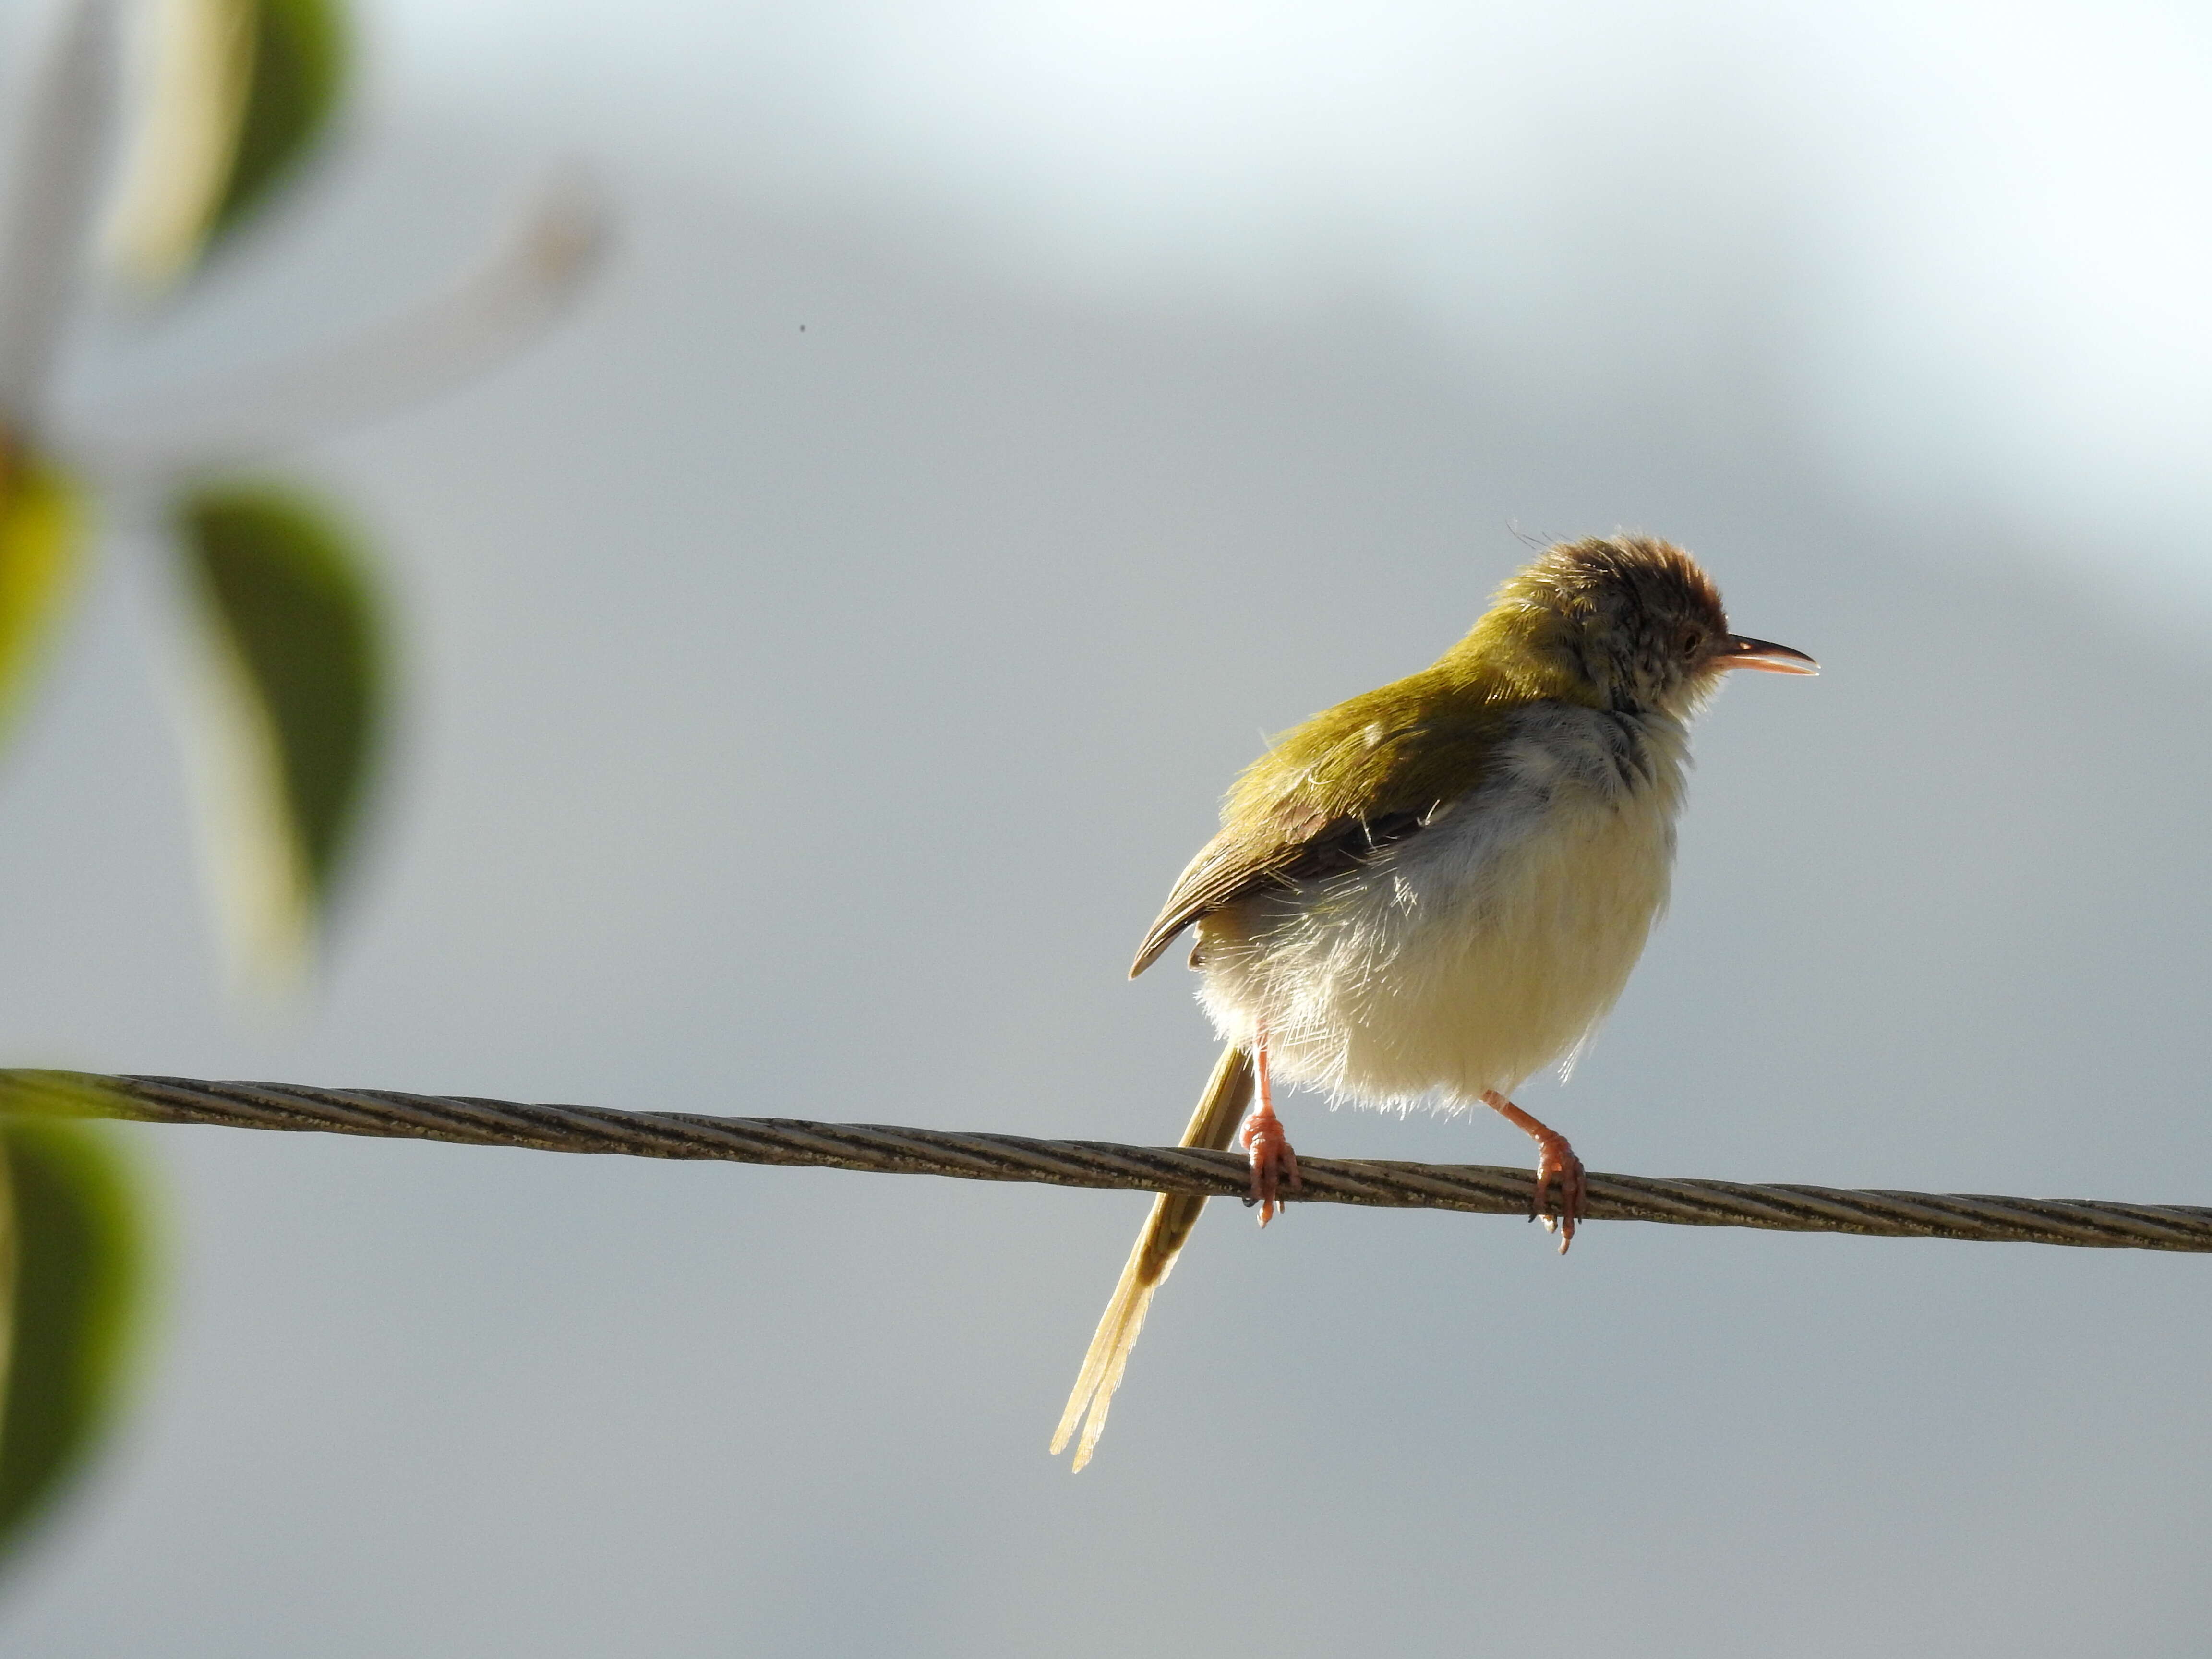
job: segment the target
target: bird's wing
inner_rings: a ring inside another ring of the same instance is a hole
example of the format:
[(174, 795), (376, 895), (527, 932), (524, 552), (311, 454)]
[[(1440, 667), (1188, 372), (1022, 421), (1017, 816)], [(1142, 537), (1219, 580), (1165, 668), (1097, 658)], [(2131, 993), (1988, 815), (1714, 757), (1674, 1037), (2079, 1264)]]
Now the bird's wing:
[(1184, 872), (1143, 940), (1129, 974), (1133, 979), (1156, 961), (1184, 928), (1211, 912), (1272, 884), (1287, 885), (1352, 870), (1381, 849), (1424, 828), (1431, 813), (1424, 810), (1403, 810), (1370, 817), (1334, 816), (1316, 810), (1292, 817), (1273, 836), (1225, 829), (1203, 848)]
[(1337, 811), (1290, 799), (1258, 828), (1230, 827), (1199, 849), (1144, 938), (1127, 976), (1133, 979), (1147, 969), (1192, 922), (1265, 887), (1325, 878), (1366, 863), (1375, 854), (1427, 825), (1438, 803), (1372, 814)]
[(1186, 867), (1139, 948), (1130, 973), (1133, 978), (1152, 964), (1182, 931), (1204, 915), (1271, 884), (1288, 885), (1352, 870), (1432, 822), (1443, 807), (1474, 789), (1491, 770), (1508, 717), (1507, 709), (1475, 696), (1456, 705), (1417, 690), (1425, 677), (1416, 677), (1326, 710), (1280, 738), (1231, 791), (1222, 830)]

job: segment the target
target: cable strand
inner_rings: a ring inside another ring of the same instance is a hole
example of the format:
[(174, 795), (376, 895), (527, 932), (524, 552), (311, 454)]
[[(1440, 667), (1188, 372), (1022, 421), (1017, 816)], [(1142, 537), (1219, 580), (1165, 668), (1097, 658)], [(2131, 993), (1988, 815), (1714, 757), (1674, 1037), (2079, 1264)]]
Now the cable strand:
[[(1245, 1162), (1237, 1153), (775, 1118), (734, 1118), (264, 1083), (0, 1069), (0, 1111), (407, 1139), (557, 1152), (745, 1163), (1242, 1199), (1249, 1185)], [(1594, 1174), (1588, 1177), (1589, 1219), (2212, 1253), (2212, 1208), (2106, 1201), (1933, 1194)], [(1525, 1216), (1532, 1177), (1522, 1168), (1300, 1158), (1304, 1201)]]

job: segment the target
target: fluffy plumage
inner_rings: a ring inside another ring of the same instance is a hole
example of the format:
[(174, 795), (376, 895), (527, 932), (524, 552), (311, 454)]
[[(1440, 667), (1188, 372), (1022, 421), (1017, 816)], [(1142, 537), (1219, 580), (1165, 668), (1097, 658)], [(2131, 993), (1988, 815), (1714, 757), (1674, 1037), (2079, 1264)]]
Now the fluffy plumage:
[[(1687, 553), (1657, 538), (1625, 535), (1554, 545), (1504, 585), (1469, 634), (1427, 669), (1318, 714), (1276, 739), (1228, 793), (1220, 830), (1185, 870), (1139, 950), (1133, 976), (1194, 927), (1204, 1004), (1229, 1048), (1183, 1144), (1226, 1146), (1245, 1055), (1261, 1057), (1275, 1074), (1366, 1105), (1488, 1101), (1580, 1168), (1564, 1142), (1504, 1099), (1523, 1079), (1583, 1043), (1620, 994), (1666, 899), (1687, 758), (1686, 723), (1732, 666), (1814, 672), (1801, 653), (1731, 635), (1717, 589)], [(1195, 1219), (1199, 1200), (1162, 1198), (1132, 1255), (1053, 1446), (1057, 1452), (1089, 1409), (1076, 1468), (1087, 1459), (1150, 1299)], [(1561, 1221), (1571, 1237), (1576, 1202), (1570, 1181)]]
[(1420, 826), (1337, 872), (1262, 884), (1198, 921), (1204, 1004), (1224, 1040), (1251, 1051), (1265, 1038), (1275, 1075), (1365, 1105), (1408, 1105), (1425, 1097), (1466, 1106), (1491, 1091), (1509, 1095), (1524, 1078), (1581, 1043), (1617, 1000), (1666, 896), (1686, 755), (1686, 735), (1677, 719), (1539, 702), (1504, 714), (1475, 788), (1428, 807)]

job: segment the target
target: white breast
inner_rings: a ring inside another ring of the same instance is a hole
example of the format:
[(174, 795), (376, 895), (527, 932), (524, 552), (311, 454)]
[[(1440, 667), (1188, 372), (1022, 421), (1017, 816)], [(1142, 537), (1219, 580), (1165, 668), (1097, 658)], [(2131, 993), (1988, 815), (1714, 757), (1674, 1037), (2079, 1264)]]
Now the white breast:
[(1525, 1078), (1582, 1044), (1617, 1000), (1666, 898), (1686, 759), (1686, 733), (1677, 720), (1541, 704), (1520, 714), (1491, 781), (1356, 871), (1229, 905), (1202, 921), (1203, 1003), (1225, 1040), (1249, 1046), (1264, 1036), (1274, 1073), (1364, 1104), (1471, 1103), (1490, 1088), (1508, 1093)]

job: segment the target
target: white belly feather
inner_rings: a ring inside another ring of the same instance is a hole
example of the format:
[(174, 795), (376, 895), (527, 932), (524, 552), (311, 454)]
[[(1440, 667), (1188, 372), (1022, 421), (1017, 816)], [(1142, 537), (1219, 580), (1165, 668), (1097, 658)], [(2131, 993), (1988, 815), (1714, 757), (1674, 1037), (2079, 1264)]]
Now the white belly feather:
[(1249, 1046), (1264, 1033), (1273, 1073), (1363, 1104), (1472, 1103), (1487, 1089), (1509, 1093), (1525, 1078), (1584, 1042), (1620, 995), (1666, 898), (1686, 757), (1686, 732), (1676, 720), (1542, 704), (1519, 715), (1489, 782), (1357, 870), (1227, 906), (1201, 921), (1202, 1001), (1224, 1039)]

